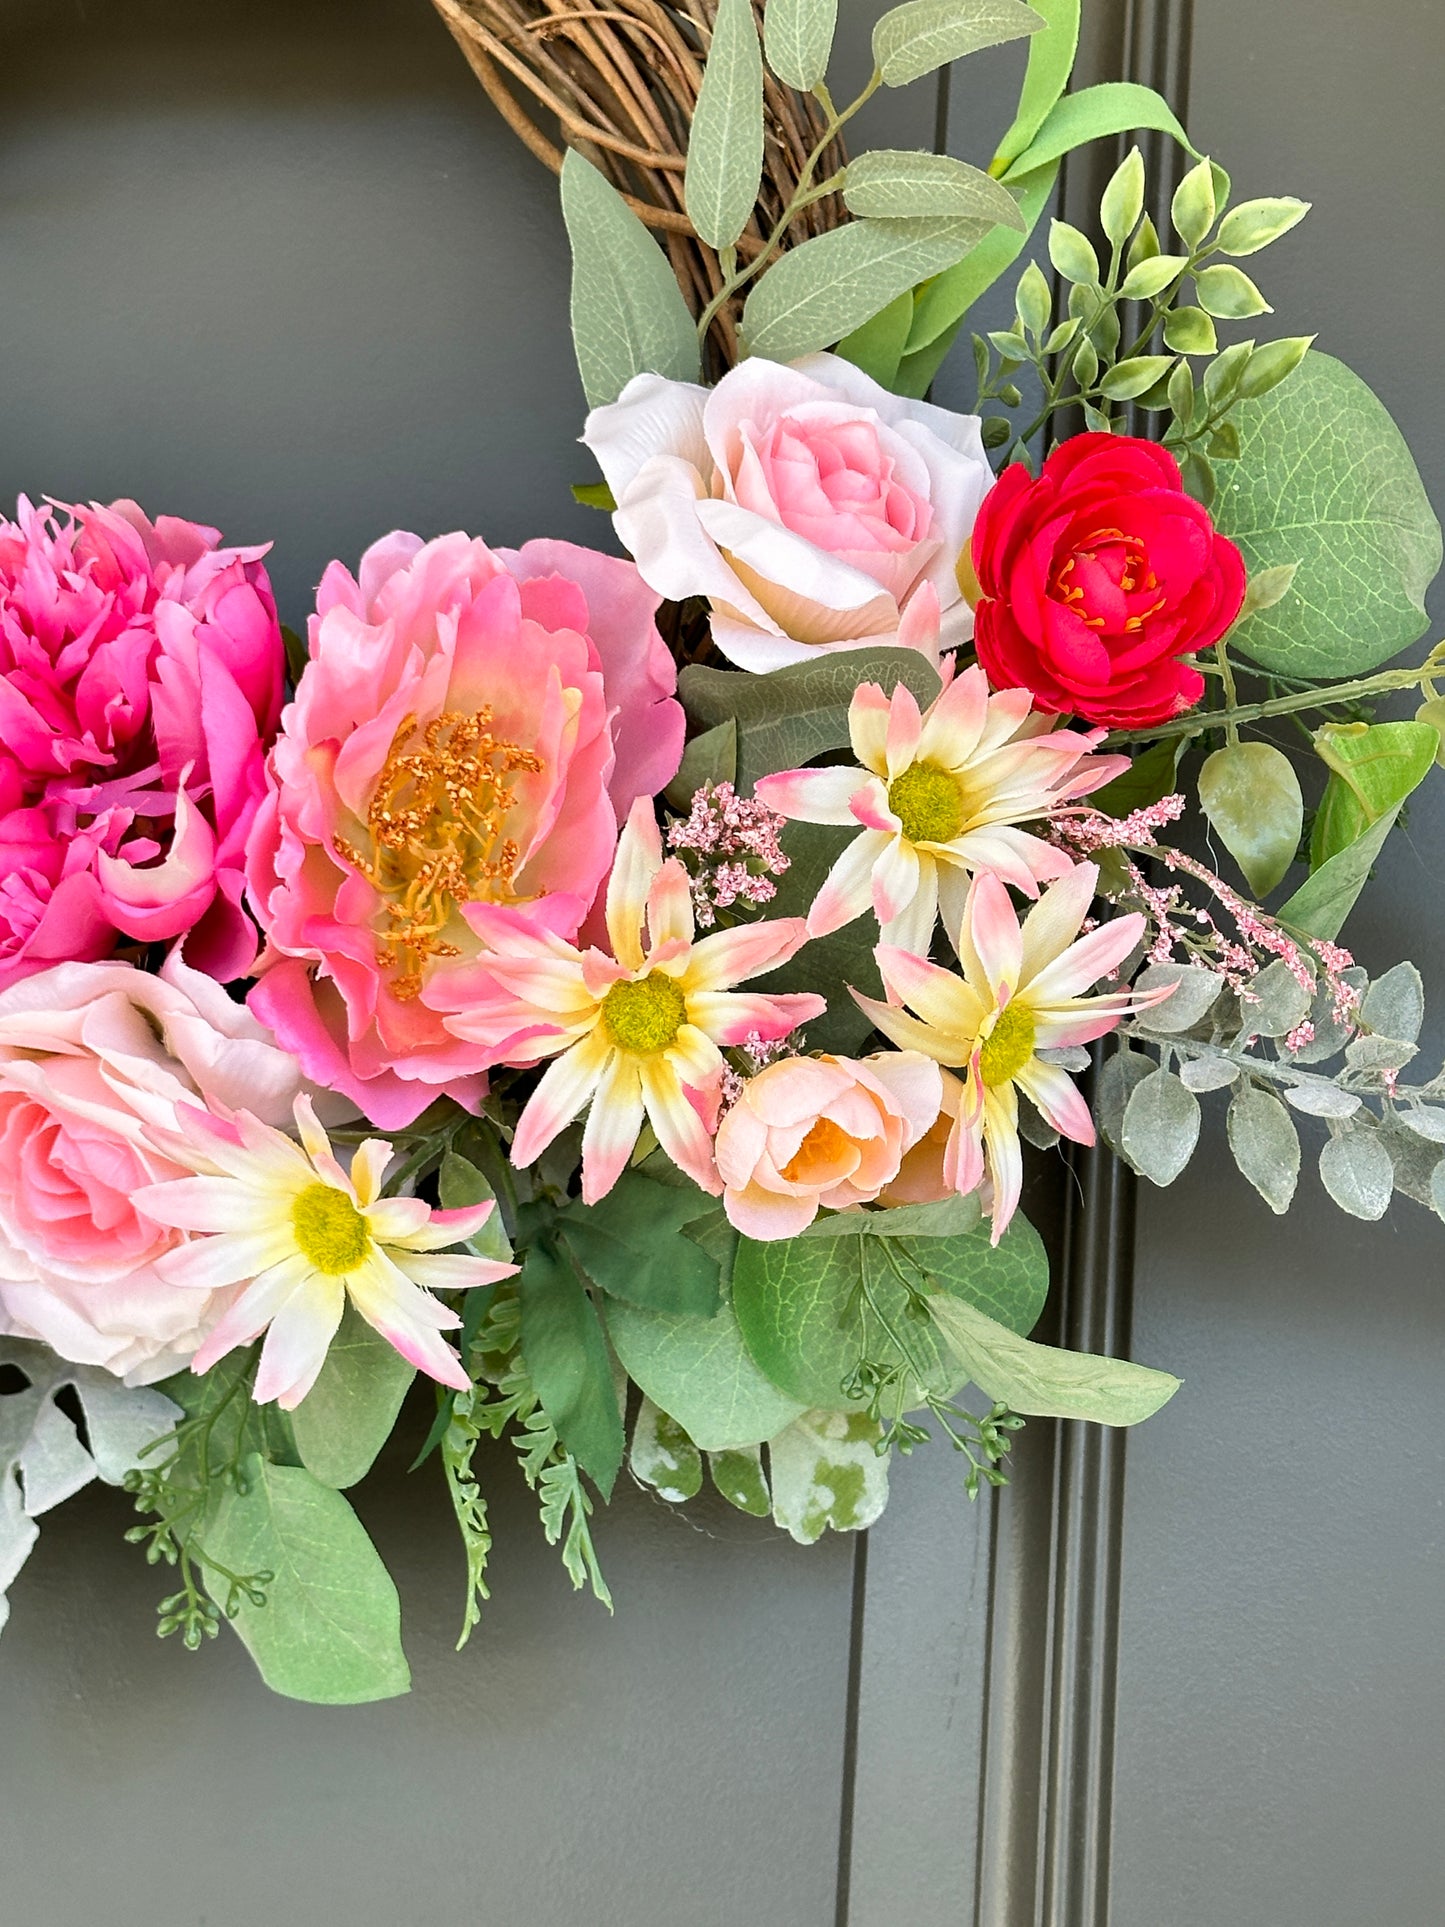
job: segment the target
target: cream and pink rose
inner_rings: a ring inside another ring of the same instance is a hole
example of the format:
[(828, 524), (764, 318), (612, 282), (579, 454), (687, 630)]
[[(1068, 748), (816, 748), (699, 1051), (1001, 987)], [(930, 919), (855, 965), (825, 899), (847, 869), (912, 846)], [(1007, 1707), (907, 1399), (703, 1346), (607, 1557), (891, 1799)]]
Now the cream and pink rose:
[(562, 542), (534, 541), (519, 551), (494, 551), (461, 533), (430, 541), (397, 532), (366, 551), (356, 580), (337, 562), (324, 575), (310, 629), (311, 655), (270, 760), (270, 789), (250, 844), (248, 885), (268, 941), (250, 1003), (319, 1084), (347, 1095), (383, 1130), (405, 1127), (439, 1094), (474, 1104), (485, 1090), (486, 1049), (447, 1030), (443, 1015), (489, 989), (478, 965), (485, 947), (470, 918), (484, 904), (516, 907), (534, 928), (573, 938), (605, 879), (631, 802), (664, 788), (679, 765), (684, 727), (672, 659), (654, 624), (658, 601), (631, 564)]
[(235, 1295), (234, 1289), (206, 1291), (167, 1282), (157, 1265), (183, 1237), (137, 1212), (133, 1198), (142, 1187), (190, 1174), (156, 1147), (177, 1131), (179, 1106), (215, 1105), (223, 1114), (239, 1107), (282, 1126), (301, 1087), (299, 1067), (219, 985), (172, 955), (158, 977), (119, 962), (65, 963), (0, 991), (0, 1331), (44, 1342), (65, 1359), (106, 1368), (135, 1382), (151, 1382), (186, 1364)]
[(717, 1130), (715, 1153), (728, 1219), (744, 1235), (763, 1241), (794, 1237), (814, 1220), (820, 1208), (839, 1210), (875, 1201), (886, 1187), (897, 1181), (905, 1158), (936, 1123), (943, 1097), (939, 1065), (918, 1053), (893, 1050), (858, 1061), (829, 1056), (780, 1059), (749, 1079)]
[(616, 500), (615, 530), (650, 586), (673, 601), (701, 595), (711, 603), (713, 638), (723, 654), (746, 671), (765, 672), (823, 651), (895, 643), (936, 654), (971, 637), (973, 617), (959, 586), (956, 568), (993, 475), (981, 444), (979, 419), (892, 395), (842, 358), (820, 353), (790, 366), (759, 359), (744, 360), (710, 390), (648, 374), (635, 376), (616, 403), (592, 411), (584, 433)]
[(279, 716), (283, 692), (284, 648), (260, 548), (221, 549), (218, 531), (169, 516), (151, 522), (131, 501), (61, 511), (34, 507), (22, 497), (15, 522), (0, 519), (0, 987), (59, 961), (102, 959), (123, 936), (147, 943), (187, 934), (190, 961), (223, 980), (246, 974), (256, 954), (256, 930), (241, 908), (245, 841), (264, 789), (263, 752)]

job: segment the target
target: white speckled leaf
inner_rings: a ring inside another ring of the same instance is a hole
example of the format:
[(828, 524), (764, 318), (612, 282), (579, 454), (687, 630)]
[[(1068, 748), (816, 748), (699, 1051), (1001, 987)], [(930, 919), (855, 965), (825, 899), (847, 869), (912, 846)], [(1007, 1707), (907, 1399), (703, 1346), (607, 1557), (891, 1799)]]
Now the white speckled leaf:
[(773, 1517), (798, 1543), (813, 1544), (828, 1527), (840, 1531), (860, 1530), (872, 1524), (881, 1514), (888, 1500), (888, 1455), (877, 1453), (880, 1426), (865, 1413), (807, 1412), (769, 1443)]

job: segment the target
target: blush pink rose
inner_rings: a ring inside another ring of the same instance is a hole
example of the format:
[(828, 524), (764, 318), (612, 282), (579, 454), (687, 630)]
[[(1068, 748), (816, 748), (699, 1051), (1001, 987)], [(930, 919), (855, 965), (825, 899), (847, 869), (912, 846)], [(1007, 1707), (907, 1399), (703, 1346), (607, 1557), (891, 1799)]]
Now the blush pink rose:
[(261, 548), (220, 549), (218, 531), (166, 516), (151, 523), (133, 502), (62, 510), (38, 509), (22, 498), (15, 523), (0, 518), (0, 987), (60, 960), (94, 960), (110, 954), (121, 936), (148, 943), (188, 934), (189, 961), (223, 980), (246, 974), (256, 954), (256, 930), (242, 910), (245, 842), (264, 789), (264, 749), (280, 714), (285, 656)]
[(230, 1303), (236, 1290), (201, 1291), (167, 1282), (157, 1264), (183, 1237), (139, 1214), (132, 1199), (141, 1187), (190, 1174), (156, 1149), (157, 1134), (179, 1131), (178, 1107), (212, 1104), (225, 1114), (240, 1107), (282, 1126), (302, 1085), (299, 1067), (220, 986), (172, 955), (157, 977), (120, 962), (65, 963), (0, 991), (0, 1332), (41, 1341), (68, 1360), (105, 1367), (133, 1382), (152, 1382), (185, 1364)]
[(311, 656), (271, 757), (269, 791), (248, 856), (251, 900), (269, 938), (250, 1003), (320, 1085), (344, 1093), (384, 1130), (404, 1127), (441, 1093), (471, 1105), (484, 1093), (485, 1049), (448, 1031), (442, 1013), (465, 1005), (484, 947), (471, 918), (485, 904), (515, 906), (534, 927), (569, 939), (577, 933), (610, 866), (621, 822), (635, 798), (661, 790), (679, 767), (684, 724), (671, 657), (654, 624), (658, 602), (631, 564), (562, 542), (538, 541), (512, 553), (456, 533), (434, 541), (396, 532), (367, 551), (356, 580), (337, 562), (325, 572), (310, 627)]
[(965, 1092), (963, 1081), (948, 1069), (942, 1069), (941, 1104), (935, 1121), (903, 1156), (896, 1176), (880, 1191), (877, 1201), (885, 1206), (912, 1205), (937, 1203), (956, 1195), (956, 1187), (945, 1178), (946, 1152)]
[(649, 585), (672, 600), (703, 596), (712, 604), (712, 637), (723, 654), (744, 669), (762, 673), (823, 651), (896, 643), (936, 654), (972, 636), (972, 614), (959, 586), (956, 569), (993, 476), (982, 446), (979, 419), (892, 395), (844, 359), (820, 353), (788, 366), (753, 357), (733, 369), (711, 390), (645, 373), (631, 380), (616, 403), (592, 411), (584, 433), (618, 504), (614, 527)]
[(871, 1202), (898, 1176), (903, 1159), (937, 1120), (942, 1093), (940, 1066), (918, 1053), (893, 1050), (859, 1061), (832, 1057), (779, 1059), (748, 1080), (718, 1129), (714, 1150), (728, 1219), (744, 1235), (763, 1241), (794, 1237), (814, 1220), (820, 1208), (839, 1210)]

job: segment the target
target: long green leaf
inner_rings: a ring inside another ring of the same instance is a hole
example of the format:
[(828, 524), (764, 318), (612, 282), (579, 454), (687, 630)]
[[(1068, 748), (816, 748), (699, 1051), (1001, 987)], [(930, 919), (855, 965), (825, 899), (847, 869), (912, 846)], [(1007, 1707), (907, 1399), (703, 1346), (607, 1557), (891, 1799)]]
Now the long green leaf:
[(1358, 840), (1322, 864), (1275, 914), (1280, 922), (1300, 934), (1330, 941), (1337, 937), (1364, 886), (1375, 861), (1398, 816), (1398, 806), (1378, 819)]
[(689, 134), (684, 188), (687, 213), (701, 238), (714, 248), (730, 247), (737, 241), (754, 210), (761, 180), (763, 157), (763, 66), (751, 0), (719, 0), (708, 56)]
[(995, 169), (999, 172), (1019, 154), (1027, 149), (1067, 86), (1076, 55), (1080, 21), (1080, 0), (1034, 0), (1036, 9), (1048, 24), (1031, 38), (1026, 73), (1015, 118), (996, 150)]
[(572, 252), (571, 319), (576, 358), (587, 400), (594, 407), (614, 401), (634, 374), (651, 371), (677, 380), (697, 381), (700, 363), (696, 328), (665, 255), (644, 226), (600, 172), (574, 150), (567, 151), (561, 175), (561, 200)]
[(825, 77), (836, 28), (838, 0), (768, 0), (764, 15), (764, 43), (767, 60), (774, 73), (787, 84), (804, 92), (811, 91)]
[(873, 57), (886, 85), (903, 85), (973, 52), (1040, 32), (1047, 24), (1044, 18), (1021, 0), (909, 0), (880, 17), (873, 30)]
[(540, 1243), (530, 1247), (520, 1280), (522, 1350), (543, 1409), (562, 1443), (607, 1497), (622, 1461), (624, 1446), (623, 1425), (600, 1321), (591, 1299), (567, 1256)]
[(1316, 814), (1311, 841), (1311, 867), (1316, 870), (1355, 841), (1372, 823), (1401, 805), (1434, 765), (1440, 739), (1429, 722), (1399, 721), (1372, 725), (1327, 725), (1315, 733), (1316, 752), (1332, 772)]
[[(223, 1489), (203, 1536), (208, 1557), (239, 1576), (270, 1572), (262, 1606), (241, 1595), (232, 1623), (268, 1685), (279, 1694), (317, 1704), (359, 1704), (407, 1692), (411, 1676), (400, 1643), (400, 1607), (396, 1589), (374, 1546), (344, 1497), (301, 1467), (272, 1465), (254, 1453), (243, 1462), (239, 1483)], [(206, 1583), (224, 1607), (230, 1587), (222, 1575), (210, 1569)]]
[(955, 264), (987, 231), (987, 224), (973, 219), (855, 221), (816, 237), (783, 255), (756, 285), (745, 307), (742, 330), (747, 353), (784, 362), (832, 345), (862, 325), (907, 289)]
[(1026, 149), (1009, 162), (1001, 177), (1013, 182), (1059, 160), (1078, 147), (1099, 138), (1148, 129), (1167, 133), (1192, 155), (1198, 154), (1168, 102), (1152, 88), (1131, 82), (1105, 82), (1058, 99)]
[(1177, 1391), (1181, 1382), (1170, 1374), (1124, 1361), (1042, 1345), (1020, 1336), (966, 1302), (937, 1293), (927, 1300), (934, 1322), (973, 1383), (990, 1398), (1024, 1415), (1079, 1419), (1120, 1427), (1138, 1423), (1156, 1413)]

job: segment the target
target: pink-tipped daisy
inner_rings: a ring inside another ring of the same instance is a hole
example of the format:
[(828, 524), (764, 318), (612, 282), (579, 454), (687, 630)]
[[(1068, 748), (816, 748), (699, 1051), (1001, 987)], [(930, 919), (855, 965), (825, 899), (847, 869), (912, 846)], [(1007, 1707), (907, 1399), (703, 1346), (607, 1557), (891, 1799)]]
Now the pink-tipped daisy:
[(307, 1097), (294, 1104), (299, 1143), (243, 1111), (228, 1121), (187, 1106), (179, 1111), (185, 1137), (167, 1138), (168, 1148), (198, 1175), (142, 1188), (135, 1197), (136, 1208), (155, 1221), (193, 1235), (157, 1261), (158, 1273), (172, 1284), (210, 1289), (245, 1286), (191, 1361), (194, 1372), (205, 1372), (229, 1351), (266, 1333), (252, 1396), (293, 1410), (315, 1383), (349, 1298), (363, 1318), (407, 1360), (442, 1383), (464, 1390), (471, 1383), (456, 1353), (439, 1334), (460, 1324), (460, 1316), (430, 1295), (437, 1290), (465, 1290), (511, 1275), (517, 1267), (447, 1250), (475, 1236), (494, 1208), (492, 1204), (441, 1212), (417, 1197), (381, 1197), (381, 1182), (394, 1150), (385, 1140), (366, 1140), (354, 1153), (349, 1176), (339, 1163)]
[(1140, 995), (1127, 990), (1086, 997), (1083, 993), (1114, 970), (1138, 943), (1145, 921), (1137, 914), (1123, 915), (1079, 936), (1097, 886), (1097, 866), (1082, 863), (1044, 892), (1021, 926), (1005, 885), (993, 874), (980, 874), (969, 891), (960, 921), (949, 931), (962, 967), (962, 976), (906, 949), (880, 944), (875, 953), (890, 1003), (853, 995), (883, 1033), (902, 1048), (919, 1051), (964, 1073), (964, 1092), (945, 1152), (943, 1177), (952, 1189), (965, 1194), (978, 1189), (987, 1174), (993, 1185), (992, 1242), (997, 1245), (1019, 1202), (1023, 1158), (1018, 1128), (1018, 1091), (1025, 1094), (1060, 1135), (1085, 1144), (1094, 1142), (1094, 1126), (1086, 1103), (1069, 1076), (1046, 1053), (1090, 1042), (1114, 1029), (1125, 1016), (1160, 1000), (1171, 988)]
[(858, 766), (799, 769), (765, 777), (756, 784), (756, 796), (788, 819), (859, 828), (820, 889), (808, 917), (809, 935), (822, 936), (873, 908), (886, 943), (926, 955), (940, 906), (946, 925), (959, 922), (970, 876), (991, 871), (1030, 896), (1069, 868), (1068, 856), (1019, 825), (1042, 819), (1126, 769), (1127, 759), (1093, 754), (1105, 731), (1052, 728), (1053, 719), (1033, 711), (1028, 690), (991, 691), (981, 667), (965, 668), (923, 713), (903, 682), (888, 697), (877, 683), (860, 684), (850, 704), (849, 731)]
[(652, 803), (644, 797), (635, 804), (621, 836), (607, 891), (605, 913), (612, 957), (533, 930), (512, 911), (483, 905), (476, 924), (492, 947), (484, 966), (505, 996), (447, 1018), (459, 1036), (506, 1037), (496, 1061), (523, 1066), (554, 1058), (521, 1114), (510, 1153), (514, 1166), (528, 1166), (585, 1107), (588, 1111), (582, 1146), (582, 1196), (590, 1204), (609, 1192), (625, 1166), (647, 1118), (667, 1155), (706, 1191), (721, 1192), (704, 1112), (725, 1068), (719, 1047), (779, 1039), (827, 1008), (819, 996), (744, 994), (733, 987), (782, 965), (807, 939), (803, 918), (752, 922), (694, 939), (694, 913), (688, 874), (678, 859), (664, 859)]

